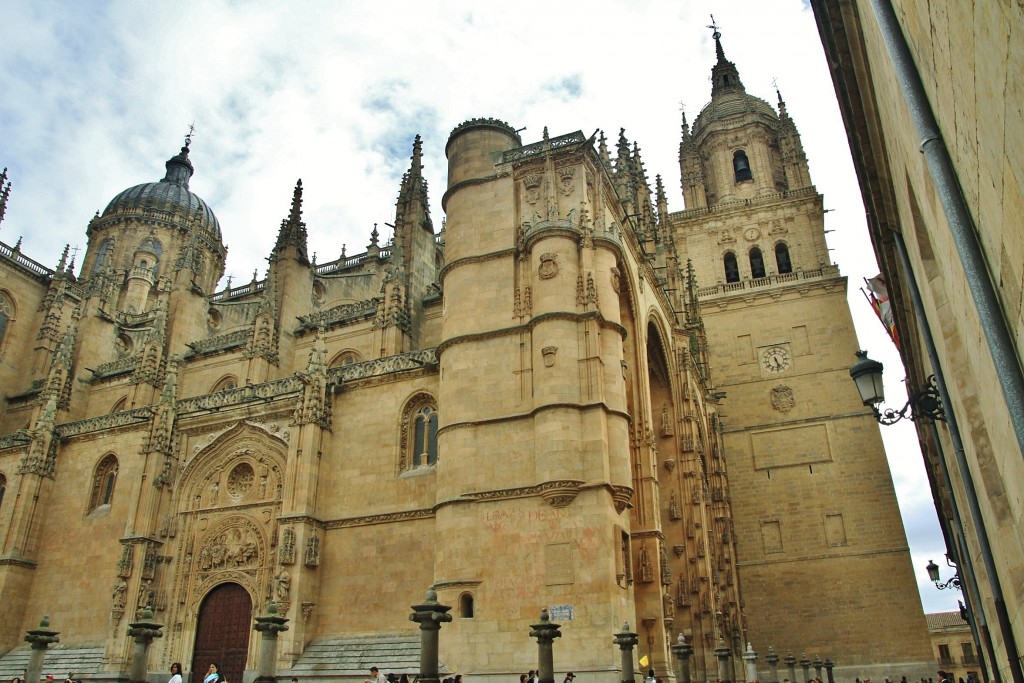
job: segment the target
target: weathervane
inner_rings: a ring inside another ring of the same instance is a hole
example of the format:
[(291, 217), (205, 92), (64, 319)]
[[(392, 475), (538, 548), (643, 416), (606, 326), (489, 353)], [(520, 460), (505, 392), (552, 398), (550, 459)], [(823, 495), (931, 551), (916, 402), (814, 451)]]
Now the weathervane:
[(706, 27), (713, 29), (713, 38), (717, 40), (721, 37), (721, 33), (719, 31), (719, 26), (715, 22), (713, 15), (711, 13), (711, 24)]
[(185, 138), (185, 148), (190, 148), (191, 140), (195, 130), (194, 121), (189, 124), (189, 131)]

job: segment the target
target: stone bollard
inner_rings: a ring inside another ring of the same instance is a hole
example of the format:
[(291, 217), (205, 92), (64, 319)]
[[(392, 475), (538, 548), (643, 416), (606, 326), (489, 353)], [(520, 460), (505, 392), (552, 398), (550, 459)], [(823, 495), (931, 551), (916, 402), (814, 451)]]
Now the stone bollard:
[(538, 646), (538, 671), (539, 683), (554, 683), (553, 648), (553, 640), (561, 636), (560, 625), (551, 623), (547, 609), (543, 608), (540, 614), (540, 622), (531, 626), (530, 636), (537, 638)]
[(748, 683), (757, 683), (758, 679), (757, 672), (757, 666), (758, 654), (752, 649), (752, 644), (748, 642), (746, 650), (742, 655), (746, 670), (746, 675)]
[(815, 655), (814, 659), (812, 664), (815, 669), (816, 675), (816, 679), (821, 682), (822, 678), (822, 670), (823, 662), (819, 655)]
[(135, 639), (135, 645), (131, 661), (130, 676), (131, 683), (146, 683), (148, 675), (148, 650), (154, 639), (162, 637), (161, 629), (163, 625), (153, 621), (153, 611), (147, 606), (140, 611), (139, 621), (129, 624), (127, 634)]
[(633, 656), (632, 651), (634, 646), (638, 645), (638, 634), (630, 631), (628, 622), (624, 622), (622, 632), (616, 634), (612, 642), (620, 647), (621, 655), (622, 679), (623, 683), (634, 683), (634, 677)]
[(791, 650), (787, 650), (787, 653), (784, 659), (784, 661), (788, 669), (789, 675), (789, 679), (791, 683), (797, 683), (797, 680), (795, 666), (797, 661)]
[(437, 600), (437, 593), (433, 588), (429, 588), (426, 593), (424, 604), (410, 606), (415, 611), (408, 616), (410, 620), (419, 623), (421, 632), (420, 670), (418, 679), (418, 683), (439, 683), (438, 672), (438, 655), (439, 632), (442, 623), (452, 622), (452, 615), (448, 614), (452, 606), (441, 605)]
[(49, 617), (44, 615), (38, 628), (29, 630), (24, 640), (31, 644), (31, 653), (26, 673), (26, 683), (38, 683), (42, 675), (43, 668), (46, 651), (49, 645), (59, 642), (58, 632), (49, 629)]
[(279, 616), (276, 603), (272, 601), (268, 605), (266, 615), (254, 618), (256, 622), (253, 629), (261, 634), (261, 639), (257, 675), (253, 683), (276, 683), (276, 663), (278, 634), (289, 629), (286, 624), (287, 618)]
[(730, 648), (726, 646), (723, 639), (719, 638), (718, 643), (714, 651), (718, 661), (718, 679), (719, 683), (732, 683), (732, 667), (729, 661), (732, 653)]
[(824, 665), (826, 671), (827, 683), (835, 683), (835, 680), (833, 674), (834, 663), (827, 657), (826, 658), (823, 665)]
[(810, 683), (810, 675), (809, 670), (811, 663), (810, 659), (807, 657), (806, 653), (802, 653), (799, 663), (802, 669), (803, 675), (803, 681), (806, 683)]
[(765, 658), (765, 660), (769, 667), (769, 683), (779, 683), (778, 672), (777, 666), (779, 661), (779, 656), (774, 650), (772, 646), (769, 646), (768, 653)]
[(693, 652), (693, 646), (688, 643), (684, 634), (680, 633), (678, 637), (678, 643), (671, 648), (678, 660), (679, 664), (679, 669), (677, 673), (677, 678), (680, 683), (691, 683), (690, 658)]

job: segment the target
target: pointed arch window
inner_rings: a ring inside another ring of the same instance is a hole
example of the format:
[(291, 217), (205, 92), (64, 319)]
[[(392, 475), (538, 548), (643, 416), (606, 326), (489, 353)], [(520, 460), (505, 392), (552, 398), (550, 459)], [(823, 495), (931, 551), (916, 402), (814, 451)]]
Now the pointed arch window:
[(437, 463), (437, 439), (438, 417), (436, 409), (432, 406), (425, 406), (417, 412), (415, 417), (414, 436), (414, 446), (412, 462), (413, 467), (429, 466)]
[(8, 334), (14, 322), (14, 314), (15, 310), (13, 300), (5, 292), (0, 292), (0, 358), (2, 358)]
[(231, 375), (229, 375), (222, 378), (211, 388), (210, 393), (215, 393), (235, 389), (238, 385), (238, 379)]
[(766, 277), (765, 265), (763, 255), (761, 251), (758, 247), (753, 247), (749, 253), (749, 258), (751, 270), (751, 276), (754, 278), (762, 278)]
[(734, 152), (733, 162), (735, 178), (735, 182), (739, 182), (752, 180), (752, 174), (748, 158), (744, 150), (738, 150)]
[(399, 473), (418, 469), (431, 467), (436, 464), (438, 457), (437, 435), (439, 418), (436, 401), (432, 396), (424, 393), (415, 397), (406, 405), (402, 420), (401, 454), (399, 464)]
[(115, 487), (118, 470), (118, 461), (115, 455), (108, 454), (100, 460), (95, 470), (88, 511), (91, 512), (102, 506), (106, 506), (111, 504)]
[(726, 282), (729, 283), (739, 282), (740, 277), (737, 258), (734, 252), (727, 252), (723, 258)]
[(101, 243), (97, 251), (97, 253), (92, 270), (93, 273), (101, 272), (107, 264), (108, 260), (111, 258), (111, 252), (115, 242), (111, 239), (107, 239)]
[(781, 242), (775, 246), (775, 254), (778, 273), (783, 274), (792, 272), (792, 265), (789, 252), (788, 247), (785, 243)]
[(0, 510), (4, 509), (3, 508), (3, 501), (5, 496), (7, 483), (6, 476), (0, 472)]

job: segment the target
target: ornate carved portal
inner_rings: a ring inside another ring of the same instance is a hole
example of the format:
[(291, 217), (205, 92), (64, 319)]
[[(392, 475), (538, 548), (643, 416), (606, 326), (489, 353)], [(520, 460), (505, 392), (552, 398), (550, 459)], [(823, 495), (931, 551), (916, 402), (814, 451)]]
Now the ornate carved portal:
[(199, 611), (191, 669), (191, 683), (201, 683), (211, 663), (217, 663), (221, 678), (230, 681), (241, 681), (245, 669), (253, 618), (252, 600), (248, 592), (237, 583), (225, 583), (217, 586), (206, 596)]

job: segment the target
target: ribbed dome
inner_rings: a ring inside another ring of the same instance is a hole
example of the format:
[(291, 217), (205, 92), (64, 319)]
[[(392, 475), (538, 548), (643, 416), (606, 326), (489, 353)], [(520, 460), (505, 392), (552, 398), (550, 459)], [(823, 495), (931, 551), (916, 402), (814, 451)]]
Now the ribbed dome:
[(767, 118), (772, 122), (778, 122), (778, 117), (774, 109), (767, 101), (742, 91), (735, 91), (714, 97), (701, 111), (693, 125), (693, 135), (698, 136), (703, 130), (714, 122), (733, 116), (751, 113)]
[(213, 235), (220, 241), (221, 232), (218, 220), (206, 202), (188, 189), (188, 182), (193, 170), (186, 147), (181, 147), (181, 152), (166, 162), (167, 173), (162, 180), (133, 186), (121, 192), (112, 199), (102, 213), (101, 219), (117, 215), (140, 215), (144, 217), (157, 218), (185, 225)]

